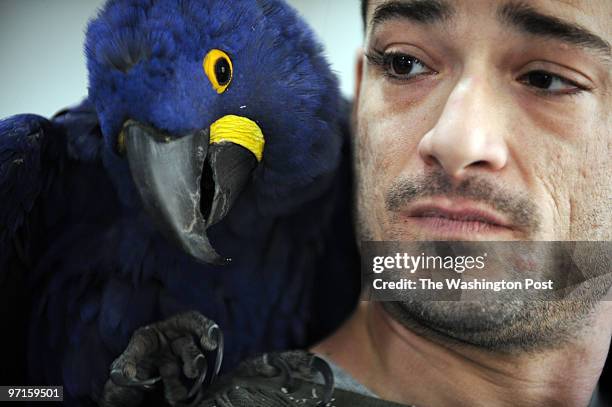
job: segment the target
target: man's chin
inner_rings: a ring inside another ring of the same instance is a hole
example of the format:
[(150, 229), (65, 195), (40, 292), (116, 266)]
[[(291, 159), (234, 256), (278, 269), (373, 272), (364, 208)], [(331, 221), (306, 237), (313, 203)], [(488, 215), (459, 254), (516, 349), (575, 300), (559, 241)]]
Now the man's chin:
[(491, 351), (509, 353), (555, 348), (578, 336), (590, 322), (590, 317), (598, 303), (597, 299), (583, 299), (556, 301), (519, 300), (507, 301), (417, 301), (383, 302), (383, 308), (394, 319), (417, 334), (442, 343), (472, 346)]

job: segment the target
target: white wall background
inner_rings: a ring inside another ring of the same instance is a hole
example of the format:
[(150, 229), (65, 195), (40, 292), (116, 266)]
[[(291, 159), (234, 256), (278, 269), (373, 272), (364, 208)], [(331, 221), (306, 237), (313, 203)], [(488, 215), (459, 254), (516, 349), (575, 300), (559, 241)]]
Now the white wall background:
[[(84, 34), (87, 22), (105, 0), (0, 0), (0, 119), (18, 113), (34, 113), (49, 117), (62, 108), (77, 103), (87, 94), (87, 76), (83, 50)], [(324, 44), (333, 69), (340, 76), (343, 93), (348, 96), (352, 96), (353, 82), (353, 69), (355, 53), (361, 43), (362, 33), (358, 0), (289, 0), (312, 26)]]

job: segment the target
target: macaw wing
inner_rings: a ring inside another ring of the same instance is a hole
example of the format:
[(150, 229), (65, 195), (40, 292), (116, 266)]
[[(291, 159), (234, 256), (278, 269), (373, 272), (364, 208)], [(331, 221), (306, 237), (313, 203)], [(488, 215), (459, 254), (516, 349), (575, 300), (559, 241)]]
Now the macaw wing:
[[(68, 147), (67, 138), (71, 132), (80, 133), (86, 135), (98, 128), (97, 117), (89, 111), (87, 102), (76, 108), (62, 111), (51, 120), (36, 115), (26, 114), (13, 116), (0, 121), (0, 282), (9, 269), (8, 264), (14, 264), (15, 259), (23, 266), (30, 268), (35, 266), (33, 253), (37, 249), (31, 245), (38, 240), (32, 234), (38, 231), (31, 227), (37, 220), (33, 219), (37, 214), (34, 209), (39, 200), (59, 180), (70, 149), (74, 159), (82, 161), (92, 160), (99, 154), (100, 142), (83, 141), (82, 137), (72, 137), (72, 144)], [(51, 225), (54, 219), (45, 219), (46, 225)]]
[[(24, 225), (45, 183), (48, 174), (44, 171), (46, 154), (53, 131), (52, 124), (47, 119), (33, 115), (19, 115), (0, 121), (0, 195), (2, 199), (0, 203), (0, 264), (5, 264), (10, 254), (15, 250), (19, 251), (23, 254), (25, 248), (14, 242)], [(4, 276), (7, 269), (3, 267), (3, 273), (0, 278)], [(23, 262), (28, 260), (22, 257)]]
[(56, 158), (53, 149), (54, 140), (61, 137), (50, 121), (37, 115), (18, 115), (0, 121), (0, 286), (3, 290), (0, 294), (0, 310), (4, 326), (11, 328), (4, 330), (0, 352), (3, 362), (0, 368), (0, 383), (25, 383), (25, 368), (26, 344), (25, 335), (29, 305), (27, 285), (27, 271), (33, 260), (30, 256), (32, 250), (30, 236), (33, 210), (41, 194), (54, 176), (50, 163)]
[[(62, 238), (59, 232), (67, 221), (69, 214), (89, 211), (89, 207), (83, 204), (85, 198), (76, 195), (82, 188), (79, 180), (92, 172), (90, 168), (100, 168), (99, 156), (102, 140), (99, 130), (97, 116), (88, 101), (78, 106), (58, 113), (50, 120), (36, 115), (26, 114), (14, 116), (0, 121), (0, 312), (4, 326), (0, 356), (4, 362), (0, 366), (0, 382), (6, 383), (25, 384), (32, 380), (32, 371), (26, 372), (32, 345), (31, 338), (29, 345), (27, 332), (31, 330), (32, 312), (37, 304), (43, 303), (51, 286), (44, 286), (54, 279), (59, 269), (51, 267), (40, 268), (50, 247)], [(63, 321), (58, 320), (51, 324), (54, 330), (62, 329)], [(103, 194), (102, 187), (98, 183), (99, 194)], [(48, 339), (40, 337), (39, 342)]]

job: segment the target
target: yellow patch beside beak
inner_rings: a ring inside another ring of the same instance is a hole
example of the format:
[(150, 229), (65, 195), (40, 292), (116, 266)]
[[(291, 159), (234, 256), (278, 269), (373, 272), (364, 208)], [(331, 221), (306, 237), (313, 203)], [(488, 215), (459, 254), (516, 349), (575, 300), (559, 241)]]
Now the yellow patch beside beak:
[(265, 141), (262, 131), (254, 121), (244, 117), (233, 115), (227, 115), (214, 122), (210, 127), (210, 144), (225, 142), (231, 142), (239, 145), (252, 152), (255, 156), (258, 162), (262, 160)]

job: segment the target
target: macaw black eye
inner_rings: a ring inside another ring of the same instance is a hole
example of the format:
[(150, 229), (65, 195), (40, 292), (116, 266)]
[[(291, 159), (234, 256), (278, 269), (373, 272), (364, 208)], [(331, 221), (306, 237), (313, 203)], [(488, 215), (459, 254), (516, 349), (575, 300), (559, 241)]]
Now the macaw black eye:
[(215, 73), (218, 83), (223, 86), (228, 84), (231, 78), (230, 66), (228, 60), (224, 58), (219, 58), (215, 64)]
[(223, 51), (214, 48), (213, 50), (209, 51), (204, 59), (203, 66), (205, 72), (214, 89), (220, 94), (225, 92), (231, 81), (233, 76), (233, 67), (231, 59), (228, 54)]

